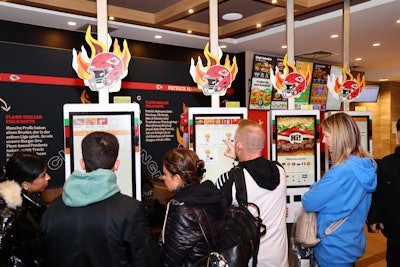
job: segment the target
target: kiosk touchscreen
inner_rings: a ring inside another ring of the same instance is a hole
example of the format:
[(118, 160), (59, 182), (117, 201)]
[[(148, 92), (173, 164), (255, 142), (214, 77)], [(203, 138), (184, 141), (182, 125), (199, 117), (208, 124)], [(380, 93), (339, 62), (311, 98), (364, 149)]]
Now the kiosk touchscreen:
[(120, 166), (116, 172), (117, 178), (117, 183), (120, 188), (122, 193), (134, 197), (141, 201), (140, 141), (140, 109), (138, 104), (134, 103), (129, 104), (65, 104), (63, 109), (64, 115), (64, 130), (65, 140), (64, 144), (65, 154), (65, 174), (67, 179), (74, 170), (78, 170), (83, 171), (80, 165), (80, 159), (82, 159), (81, 147), (81, 143), (84, 137), (91, 132), (98, 131), (105, 131), (114, 134), (117, 138), (119, 142), (119, 153), (118, 158), (120, 161)]
[(286, 110), (282, 111), (271, 111), (272, 135), (272, 159), (278, 161), (284, 168), (286, 173), (287, 193), (287, 203), (288, 213), (287, 223), (293, 223), (295, 219), (295, 214), (301, 206), (301, 199), (303, 194), (309, 189), (310, 185), (317, 181), (320, 176), (320, 145), (318, 129), (320, 115), (319, 110)]
[(231, 169), (234, 165), (234, 160), (224, 156), (227, 147), (223, 140), (228, 140), (233, 143), (236, 129), (241, 119), (247, 119), (247, 108), (209, 108), (197, 107), (188, 109), (189, 127), (189, 145), (198, 155), (200, 159), (204, 160), (206, 171), (204, 178), (215, 182), (221, 174)]

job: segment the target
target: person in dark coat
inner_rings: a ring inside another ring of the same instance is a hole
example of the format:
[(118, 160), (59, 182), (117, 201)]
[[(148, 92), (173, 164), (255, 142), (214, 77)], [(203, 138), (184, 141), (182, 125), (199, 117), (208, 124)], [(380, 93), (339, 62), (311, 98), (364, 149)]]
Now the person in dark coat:
[[(368, 217), (368, 225), (372, 232), (378, 232), (381, 230), (387, 239), (387, 244), (386, 259), (388, 267), (396, 267), (400, 266), (400, 183), (400, 146), (398, 146), (393, 154), (388, 155), (378, 162), (378, 186), (376, 191), (373, 195), (372, 205)], [(397, 139), (400, 143), (400, 119), (396, 123), (397, 133)]]
[(226, 207), (226, 202), (222, 191), (217, 190), (213, 183), (207, 180), (201, 183), (202, 178), (205, 171), (204, 161), (199, 159), (195, 152), (186, 148), (177, 148), (168, 151), (164, 157), (163, 165), (164, 179), (166, 187), (173, 193), (173, 197), (169, 200), (162, 234), (163, 250), (164, 251), (161, 262), (161, 266), (170, 267), (190, 266), (197, 262), (201, 261), (210, 253), (209, 248), (200, 227), (202, 227), (212, 249), (222, 249), (225, 242), (224, 230), (225, 226), (225, 222), (224, 218)]
[(47, 252), (47, 265), (51, 267), (101, 267), (105, 266), (120, 267), (145, 267), (158, 266), (161, 251), (156, 241), (151, 235), (149, 224), (140, 202), (133, 198), (122, 194), (116, 182), (117, 178), (115, 172), (119, 166), (118, 154), (119, 148), (118, 140), (114, 135), (104, 132), (93, 132), (84, 137), (82, 144), (82, 155), (81, 166), (87, 172), (74, 171), (64, 184), (62, 196), (54, 201), (43, 215), (41, 227)]
[(1, 218), (0, 229), (0, 266), (17, 266), (34, 267), (43, 266), (44, 249), (39, 226), (40, 218), (48, 205), (41, 198), (40, 193), (47, 187), (50, 176), (47, 174), (46, 163), (42, 158), (31, 152), (16, 152), (7, 162), (1, 171), (0, 180), (0, 214)]

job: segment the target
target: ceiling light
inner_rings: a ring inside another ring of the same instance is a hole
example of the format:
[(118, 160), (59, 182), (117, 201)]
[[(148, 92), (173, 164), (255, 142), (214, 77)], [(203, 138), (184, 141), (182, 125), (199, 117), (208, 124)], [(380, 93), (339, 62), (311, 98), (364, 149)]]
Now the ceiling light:
[(161, 35), (155, 35), (154, 38), (159, 39), (163, 38), (162, 37)]
[(193, 9), (189, 9), (188, 12), (189, 13), (191, 14), (195, 12), (194, 11)]
[(192, 30), (187, 30), (187, 33), (191, 34), (192, 32)]
[(221, 50), (222, 49), (224, 49), (228, 46), (224, 45), (220, 45)]
[(262, 26), (259, 22), (258, 24), (256, 24), (257, 29), (258, 28)]
[(386, 78), (383, 78), (379, 79), (379, 81), (388, 81), (390, 79)]
[(356, 61), (361, 61), (363, 59), (361, 58), (355, 58)]
[(114, 21), (115, 17), (111, 16), (109, 16), (109, 20), (110, 20)]
[(329, 37), (332, 38), (338, 38), (339, 37), (338, 34), (333, 34)]
[(375, 43), (371, 46), (377, 47), (380, 46), (380, 43)]
[(282, 49), (286, 49), (287, 47), (287, 45), (282, 45), (281, 47)]
[(279, 1), (275, 0), (272, 0), (271, 3), (273, 4), (275, 4)]
[(76, 22), (71, 21), (67, 23), (69, 24), (68, 25), (72, 26), (76, 26)]
[(400, 24), (400, 20), (399, 18), (396, 22), (396, 23)]
[(238, 20), (244, 17), (243, 16), (243, 15), (239, 13), (226, 13), (228, 14), (224, 14), (222, 17), (223, 20), (231, 21)]

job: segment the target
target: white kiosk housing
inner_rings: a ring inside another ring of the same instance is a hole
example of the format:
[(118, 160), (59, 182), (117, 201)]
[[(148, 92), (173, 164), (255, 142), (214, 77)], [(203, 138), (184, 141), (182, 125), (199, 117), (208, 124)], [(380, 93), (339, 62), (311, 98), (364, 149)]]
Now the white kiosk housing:
[(118, 157), (120, 164), (118, 171), (116, 171), (117, 178), (117, 183), (120, 188), (122, 193), (134, 197), (141, 201), (140, 137), (140, 106), (136, 103), (130, 103), (128, 104), (65, 104), (63, 109), (64, 121), (64, 132), (65, 140), (64, 144), (65, 154), (65, 175), (66, 180), (74, 170), (82, 170), (79, 162), (82, 157), (81, 147), (81, 143), (84, 137), (88, 134), (95, 131), (105, 131), (113, 134), (118, 138), (119, 144), (119, 153)]

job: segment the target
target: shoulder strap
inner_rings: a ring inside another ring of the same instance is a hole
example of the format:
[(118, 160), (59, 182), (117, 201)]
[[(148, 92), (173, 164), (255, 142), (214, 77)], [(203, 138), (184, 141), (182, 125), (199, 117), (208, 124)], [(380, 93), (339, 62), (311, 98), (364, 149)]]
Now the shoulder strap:
[(331, 234), (341, 226), (350, 216), (358, 207), (362, 201), (362, 199), (357, 205), (351, 212), (349, 215), (344, 218), (338, 220), (332, 223), (326, 228), (324, 232), (324, 236), (320, 237), (322, 238), (326, 236)]
[(247, 192), (243, 168), (239, 166), (235, 166), (232, 170), (231, 168), (230, 174), (234, 177), (232, 177), (235, 185), (236, 191), (236, 198), (239, 204), (247, 205)]

